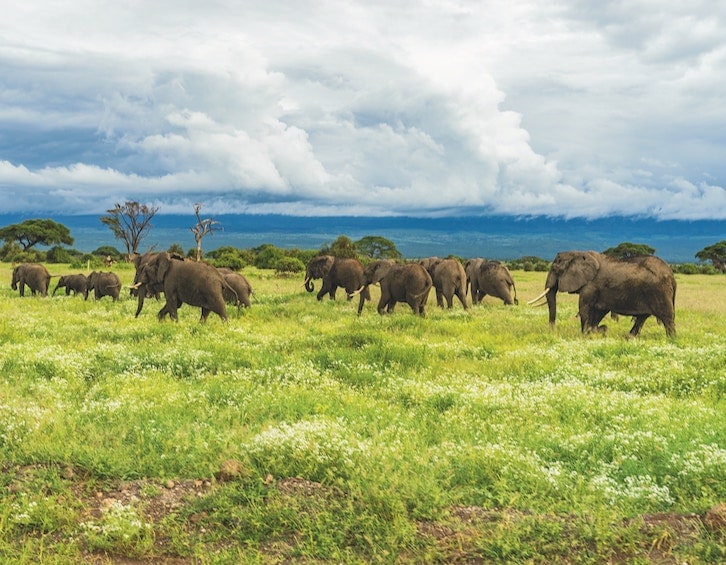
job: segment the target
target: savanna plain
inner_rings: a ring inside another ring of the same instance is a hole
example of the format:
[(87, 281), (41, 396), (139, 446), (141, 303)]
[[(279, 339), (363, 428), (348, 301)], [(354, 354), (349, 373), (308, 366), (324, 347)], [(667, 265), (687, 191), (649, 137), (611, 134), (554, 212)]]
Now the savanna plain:
[[(156, 320), (161, 303), (150, 299), (135, 320), (136, 301), (128, 295), (134, 268), (113, 265), (125, 285), (120, 302), (64, 295), (20, 298), (10, 287), (11, 265), (0, 263), (0, 562), (7, 563), (531, 563), (724, 563), (726, 553), (726, 276), (677, 275), (676, 338), (669, 340), (654, 318), (647, 321), (639, 339), (627, 339), (630, 319), (608, 320), (607, 335), (580, 335), (575, 296), (560, 295), (557, 328), (549, 330), (546, 310), (525, 304), (544, 289), (545, 273), (513, 271), (520, 304), (509, 308), (491, 298), (465, 312), (457, 301), (452, 310), (438, 309), (432, 292), (425, 318), (415, 317), (404, 303), (386, 317), (376, 314), (377, 288), (360, 318), (340, 290), (337, 300), (318, 301), (302, 287), (302, 278), (280, 278), (271, 271), (244, 269), (256, 293), (250, 309), (229, 308), (228, 324), (214, 315), (200, 325), (198, 308), (181, 307), (178, 323)], [(48, 265), (52, 275), (76, 272), (63, 265)]]

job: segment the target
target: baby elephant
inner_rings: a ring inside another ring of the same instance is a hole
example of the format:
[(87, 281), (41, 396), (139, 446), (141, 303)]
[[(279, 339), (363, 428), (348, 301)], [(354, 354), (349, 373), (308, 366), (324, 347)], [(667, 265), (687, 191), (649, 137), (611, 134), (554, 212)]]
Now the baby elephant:
[(236, 305), (238, 308), (243, 306), (249, 308), (251, 304), (250, 298), (252, 294), (252, 288), (248, 280), (242, 274), (227, 268), (217, 268), (229, 287), (223, 288), (223, 295), (225, 302)]
[(89, 286), (88, 278), (83, 274), (73, 274), (69, 275), (64, 275), (60, 277), (56, 286), (53, 291), (53, 296), (59, 288), (65, 288), (65, 292), (66, 296), (70, 295), (71, 291), (73, 291), (74, 295), (83, 294), (85, 301), (88, 298)]
[(104, 296), (111, 296), (114, 301), (118, 301), (121, 287), (121, 282), (118, 276), (112, 272), (99, 272), (93, 271), (88, 278), (88, 290), (95, 290), (95, 299), (98, 300)]

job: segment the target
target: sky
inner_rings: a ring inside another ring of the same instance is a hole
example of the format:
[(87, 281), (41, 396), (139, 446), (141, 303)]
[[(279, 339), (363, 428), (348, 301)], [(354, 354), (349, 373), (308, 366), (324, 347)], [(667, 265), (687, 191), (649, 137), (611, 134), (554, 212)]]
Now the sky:
[(618, 215), (691, 220), (726, 218), (726, 3), (709, 0), (479, 0), (265, 0), (67, 0), (26, 0), (5, 5), (0, 23), (0, 213), (102, 214), (117, 203), (137, 201), (159, 207), (159, 213), (192, 214), (195, 203), (202, 204), (201, 216), (225, 213), (277, 213), (299, 215), (442, 216), (483, 214), (596, 218)]

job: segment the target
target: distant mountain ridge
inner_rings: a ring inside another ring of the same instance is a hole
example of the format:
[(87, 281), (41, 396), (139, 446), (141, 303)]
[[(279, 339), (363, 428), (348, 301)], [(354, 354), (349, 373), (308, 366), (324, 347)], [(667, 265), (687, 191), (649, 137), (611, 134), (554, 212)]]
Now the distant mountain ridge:
[[(343, 235), (356, 240), (368, 235), (378, 235), (392, 240), (405, 257), (446, 256), (450, 254), (465, 257), (481, 257), (506, 260), (530, 255), (552, 260), (558, 251), (576, 249), (603, 251), (622, 242), (643, 243), (656, 249), (656, 255), (673, 263), (696, 262), (695, 253), (707, 246), (726, 239), (726, 221), (709, 220), (701, 221), (658, 220), (646, 218), (612, 217), (590, 220), (541, 217), (477, 216), (435, 218), (403, 217), (318, 217), (271, 215), (201, 215), (218, 220), (221, 230), (204, 238), (203, 247), (206, 252), (223, 246), (250, 248), (267, 243), (286, 248), (317, 249)], [(122, 244), (100, 220), (100, 215), (51, 215), (41, 214), (0, 214), (0, 227), (32, 218), (50, 218), (67, 226), (75, 240), (73, 247), (82, 251), (90, 251), (106, 244), (123, 250)], [(196, 222), (191, 210), (189, 215), (165, 215), (160, 212), (152, 221), (152, 228), (141, 249), (165, 249), (175, 242), (187, 250), (195, 246), (191, 228)]]

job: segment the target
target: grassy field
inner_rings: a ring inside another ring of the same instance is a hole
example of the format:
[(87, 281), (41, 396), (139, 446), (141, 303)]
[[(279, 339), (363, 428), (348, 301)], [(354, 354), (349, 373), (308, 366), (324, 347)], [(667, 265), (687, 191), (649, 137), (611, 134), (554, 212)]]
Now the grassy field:
[[(546, 310), (525, 305), (544, 288), (545, 273), (513, 271), (521, 305), (510, 308), (490, 299), (466, 312), (458, 304), (450, 311), (437, 309), (432, 293), (426, 318), (414, 317), (404, 303), (391, 316), (378, 316), (373, 301), (358, 318), (355, 304), (342, 299), (318, 302), (302, 288), (302, 279), (276, 278), (270, 271), (245, 270), (257, 294), (251, 308), (199, 324), (199, 309), (183, 306), (178, 324), (156, 321), (161, 303), (150, 300), (139, 318), (134, 320), (135, 302), (124, 288), (121, 301), (65, 296), (20, 298), (10, 287), (11, 265), (0, 263), (0, 563), (450, 563), (721, 563), (726, 561), (726, 290), (726, 276), (678, 276), (677, 339), (667, 340), (663, 328), (650, 318), (637, 341), (626, 339), (630, 320), (609, 321), (608, 335), (580, 335), (575, 296), (561, 295), (557, 330), (549, 331)], [(65, 265), (48, 265), (53, 275), (73, 272)], [(125, 285), (133, 279), (133, 270), (117, 268)]]

